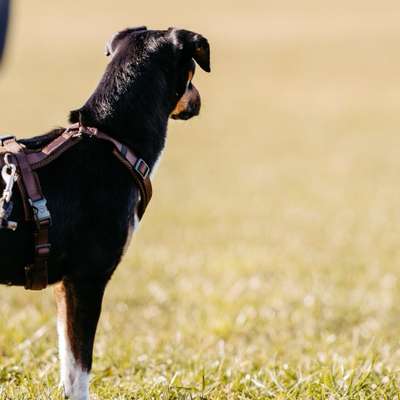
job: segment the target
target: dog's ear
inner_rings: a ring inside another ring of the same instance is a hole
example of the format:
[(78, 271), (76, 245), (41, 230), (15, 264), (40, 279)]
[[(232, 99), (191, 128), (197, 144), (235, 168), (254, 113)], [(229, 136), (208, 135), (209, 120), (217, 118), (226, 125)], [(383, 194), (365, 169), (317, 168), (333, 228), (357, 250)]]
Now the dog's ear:
[(120, 32), (118, 32), (114, 34), (110, 40), (106, 43), (105, 48), (105, 54), (107, 57), (111, 55), (113, 52), (113, 48), (112, 43), (113, 45), (114, 40), (116, 37)]
[(177, 30), (174, 28), (169, 28), (169, 30), (174, 37), (174, 42), (177, 42), (178, 46), (184, 51), (192, 58), (193, 58), (202, 69), (207, 72), (211, 72), (210, 63), (210, 47), (207, 39), (201, 35), (190, 31), (184, 30)]
[(114, 34), (111, 38), (106, 44), (105, 49), (105, 55), (108, 56), (112, 55), (115, 51), (117, 47), (119, 42), (127, 36), (132, 33), (144, 31), (148, 30), (146, 26), (141, 26), (139, 27), (129, 28), (122, 31), (120, 31)]

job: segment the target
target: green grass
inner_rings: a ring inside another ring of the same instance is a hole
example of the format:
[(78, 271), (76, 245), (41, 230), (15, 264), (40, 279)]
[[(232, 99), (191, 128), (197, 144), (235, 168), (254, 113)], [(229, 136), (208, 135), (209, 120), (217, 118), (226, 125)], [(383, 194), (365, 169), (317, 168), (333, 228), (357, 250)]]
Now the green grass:
[[(197, 30), (210, 38), (213, 52), (213, 74), (196, 73), (196, 81), (204, 100), (201, 117), (186, 123), (171, 122), (167, 149), (154, 183), (155, 194), (142, 225), (107, 291), (97, 337), (91, 388), (94, 399), (400, 399), (400, 302), (399, 279), (400, 253), (400, 149), (399, 23), (399, 2), (372, 3), (353, 0), (344, 3), (251, 1), (237, 6), (228, 1), (191, 4), (175, 1), (156, 6), (120, 1), (115, 9), (104, 1), (71, 2), (46, 0), (39, 3), (18, 2), (8, 63), (0, 76), (0, 127), (24, 137), (64, 123), (68, 110), (80, 105), (93, 88), (105, 64), (101, 46), (114, 30), (130, 25), (165, 27), (176, 25)], [(0, 291), (0, 399), (58, 399), (58, 371), (54, 304), (51, 291), (30, 294), (22, 289), (2, 287)]]

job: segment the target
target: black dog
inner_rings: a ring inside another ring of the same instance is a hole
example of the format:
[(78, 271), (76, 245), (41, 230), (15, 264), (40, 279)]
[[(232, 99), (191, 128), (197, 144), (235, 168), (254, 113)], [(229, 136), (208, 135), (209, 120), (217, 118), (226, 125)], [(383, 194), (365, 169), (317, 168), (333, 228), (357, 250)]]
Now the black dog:
[[(131, 231), (135, 224), (135, 208), (139, 199), (139, 192), (127, 170), (113, 155), (110, 143), (83, 137), (80, 143), (67, 151), (55, 161), (39, 170), (39, 176), (52, 218), (50, 237), (52, 247), (48, 265), (49, 283), (58, 283), (55, 289), (58, 311), (58, 327), (61, 364), (61, 382), (67, 396), (73, 399), (88, 399), (88, 378), (91, 367), (93, 343), (105, 287), (121, 258)], [(153, 169), (165, 144), (168, 119), (188, 119), (198, 114), (200, 109), (200, 97), (192, 82), (196, 61), (203, 70), (210, 72), (210, 52), (207, 40), (200, 35), (189, 31), (171, 28), (165, 31), (152, 31), (143, 27), (124, 30), (115, 35), (105, 49), (111, 60), (97, 88), (82, 108), (71, 112), (70, 122), (97, 128), (123, 143)], [(5, 284), (24, 285), (24, 266), (32, 262), (33, 247), (32, 227), (23, 222), (23, 206), (19, 193), (16, 189), (13, 196), (14, 208), (12, 219), (20, 222), (17, 231), (0, 230), (0, 252), (2, 259), (0, 271), (0, 282)], [(31, 149), (41, 148), (62, 133), (65, 129), (58, 129), (46, 135), (19, 141)]]

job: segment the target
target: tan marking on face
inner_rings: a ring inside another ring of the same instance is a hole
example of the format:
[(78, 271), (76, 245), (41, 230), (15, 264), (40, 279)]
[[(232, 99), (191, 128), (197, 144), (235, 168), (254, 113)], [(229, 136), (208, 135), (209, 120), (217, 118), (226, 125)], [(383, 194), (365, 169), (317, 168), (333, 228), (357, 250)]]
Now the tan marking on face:
[(174, 110), (172, 111), (171, 116), (176, 116), (183, 112), (187, 109), (190, 99), (190, 97), (188, 93), (186, 91), (185, 93), (178, 102)]
[(191, 93), (189, 89), (188, 89), (194, 75), (194, 71), (190, 70), (188, 74), (188, 78), (186, 86), (186, 90), (185, 92), (178, 102), (175, 108), (171, 113), (170, 116), (174, 116), (178, 115), (186, 110), (191, 99)]

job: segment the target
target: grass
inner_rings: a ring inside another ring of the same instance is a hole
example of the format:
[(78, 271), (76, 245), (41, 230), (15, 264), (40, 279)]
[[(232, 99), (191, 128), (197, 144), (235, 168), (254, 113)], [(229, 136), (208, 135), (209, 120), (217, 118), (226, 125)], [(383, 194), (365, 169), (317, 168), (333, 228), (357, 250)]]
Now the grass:
[[(174, 0), (157, 6), (120, 1), (117, 8), (104, 1), (71, 2), (46, 0), (39, 3), (17, 2), (7, 64), (0, 77), (1, 129), (25, 136), (65, 123), (67, 111), (81, 104), (93, 88), (106, 62), (101, 47), (113, 31), (129, 25), (180, 26), (191, 28), (209, 36), (213, 51), (213, 74), (196, 73), (196, 82), (204, 98), (202, 117), (187, 123), (171, 123), (167, 150), (155, 181), (155, 195), (142, 225), (108, 288), (96, 342), (91, 390), (94, 399), (400, 399), (400, 295), (399, 286), (400, 244), (399, 125), (400, 87), (398, 83), (400, 27), (398, 2), (371, 3), (354, 0), (329, 4), (314, 0), (297, 2), (247, 2), (239, 6), (227, 1), (188, 4)], [(58, 374), (54, 305), (51, 290), (31, 294), (22, 289), (2, 287), (0, 291), (0, 399), (61, 399), (57, 386)]]

